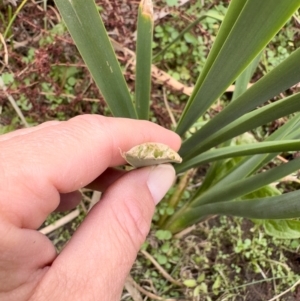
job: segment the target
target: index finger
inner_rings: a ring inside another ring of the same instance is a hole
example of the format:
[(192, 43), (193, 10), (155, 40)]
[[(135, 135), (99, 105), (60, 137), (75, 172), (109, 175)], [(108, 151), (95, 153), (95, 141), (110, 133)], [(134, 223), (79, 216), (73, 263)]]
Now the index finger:
[[(124, 164), (124, 160), (120, 154), (120, 149), (125, 151), (138, 144), (146, 142), (158, 142), (168, 144), (173, 150), (178, 150), (180, 146), (180, 137), (175, 133), (148, 121), (141, 121), (123, 118), (112, 118), (95, 115), (82, 115), (56, 125), (51, 126), (1, 142), (0, 162), (1, 166), (0, 173), (5, 174), (4, 181), (0, 181), (0, 194), (5, 202), (4, 207), (10, 206), (10, 210), (17, 211), (12, 213), (12, 217), (22, 215), (23, 222), (31, 224), (30, 217), (37, 213), (44, 218), (57, 207), (59, 200), (59, 193), (67, 193), (82, 188), (94, 180), (107, 168)], [(10, 202), (6, 198), (13, 198)]]

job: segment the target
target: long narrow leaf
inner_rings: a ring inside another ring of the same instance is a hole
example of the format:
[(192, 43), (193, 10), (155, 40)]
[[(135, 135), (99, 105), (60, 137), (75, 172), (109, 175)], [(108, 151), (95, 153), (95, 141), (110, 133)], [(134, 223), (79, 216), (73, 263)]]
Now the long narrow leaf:
[(296, 171), (300, 168), (300, 157), (287, 163), (268, 170), (252, 176), (248, 178), (240, 180), (218, 189), (213, 189), (201, 195), (198, 199), (194, 199), (190, 206), (193, 207), (197, 207), (204, 204), (213, 203), (217, 203), (224, 202), (236, 199), (242, 196), (252, 192), (262, 187), (272, 183), (279, 180), (284, 177)]
[(244, 217), (254, 219), (281, 219), (296, 218), (300, 216), (300, 191), (299, 190), (277, 196), (271, 197), (237, 201), (231, 201), (219, 203), (208, 204), (195, 208), (191, 208), (185, 211), (183, 216), (182, 211), (178, 211), (164, 227), (174, 233), (178, 232), (189, 226), (198, 222), (204, 217), (208, 215), (215, 214), (230, 215)]
[(283, 62), (262, 78), (216, 116), (208, 123), (184, 142), (179, 153), (182, 157), (191, 156), (200, 152), (201, 148), (203, 152), (202, 146), (208, 137), (210, 137), (231, 122), (246, 113), (252, 110), (266, 101), (300, 81), (300, 47)]
[(117, 60), (103, 24), (93, 0), (85, 0), (84, 2), (80, 0), (64, 1), (66, 0), (54, 0), (57, 6), (79, 51), (109, 107), (114, 116), (121, 117), (137, 118), (136, 114), (129, 91)]
[[(238, 96), (242, 94), (246, 91), (251, 78), (258, 65), (261, 55), (260, 53), (243, 72), (237, 79), (235, 85), (235, 89), (231, 101), (234, 101)], [(218, 171), (224, 166), (224, 160), (217, 160), (211, 164), (201, 185), (197, 191), (197, 193), (201, 194), (205, 191), (216, 182), (218, 178), (217, 174), (220, 175)], [(231, 139), (223, 143), (220, 147), (225, 147), (231, 145)], [(183, 168), (181, 164), (178, 169)], [(183, 163), (187, 163), (185, 160)]]
[(300, 150), (300, 140), (285, 140), (281, 141), (271, 141), (252, 144), (246, 144), (234, 146), (223, 147), (219, 149), (214, 149), (199, 155), (183, 163), (175, 170), (180, 173), (194, 167), (197, 167), (201, 165), (206, 163), (228, 158), (247, 156), (252, 155), (266, 153), (275, 153), (287, 151), (296, 151)]
[[(222, 142), (234, 137), (247, 131), (255, 128), (262, 125), (293, 113), (300, 111), (300, 93), (296, 94), (266, 106), (244, 115), (238, 119), (224, 127), (201, 143), (201, 147), (197, 148), (198, 152), (202, 152), (209, 149), (214, 146)], [(193, 158), (196, 152), (193, 152), (188, 158)], [(182, 158), (186, 161), (186, 156)]]
[(153, 27), (153, 7), (152, 0), (142, 0), (139, 6), (138, 18), (137, 35), (136, 60), (136, 68), (135, 91), (135, 101), (136, 109), (139, 119), (144, 119), (148, 120), (149, 116), (150, 95), (151, 85), (151, 73), (152, 51)]
[(218, 213), (222, 214), (226, 214), (250, 218), (257, 219), (282, 219), (295, 218), (300, 216), (300, 204), (299, 199), (300, 195), (300, 191), (296, 191), (288, 193), (282, 195), (271, 197), (239, 201), (233, 201), (221, 203), (216, 206), (208, 206), (201, 209), (205, 212), (212, 211), (216, 214)]
[(192, 103), (198, 92), (203, 82), (211, 68), (216, 59), (226, 40), (239, 15), (246, 4), (247, 0), (232, 0), (227, 11), (226, 16), (222, 23), (220, 28), (216, 39), (213, 44), (212, 48), (207, 59), (202, 71), (196, 82), (193, 92), (185, 108), (183, 113), (188, 110), (189, 107)]
[(255, 71), (259, 63), (262, 53), (262, 51), (248, 66), (240, 75), (237, 79), (235, 83), (235, 87), (231, 101), (233, 101), (236, 99), (246, 91), (249, 83), (253, 74)]
[(227, 88), (259, 53), (299, 7), (299, 0), (277, 0), (274, 6), (274, 0), (252, 0), (247, 1), (232, 28), (228, 37), (200, 86), (196, 85), (195, 90), (188, 103), (181, 117), (176, 131), (182, 136), (189, 128)]
[[(216, 183), (214, 185), (213, 189), (216, 190), (222, 189), (222, 187), (227, 186), (238, 181), (247, 177), (264, 166), (266, 164), (272, 160), (278, 153), (273, 153), (271, 154), (262, 154), (249, 157), (251, 158), (246, 158), (233, 167), (231, 171), (226, 173), (225, 177), (224, 177)], [(300, 139), (299, 133), (297, 136), (297, 132), (299, 132), (300, 124), (300, 114), (298, 114), (292, 118), (265, 140), (268, 141), (279, 141), (285, 139)], [(199, 197), (203, 192), (201, 186), (196, 192), (193, 197), (194, 200)], [(211, 175), (211, 178), (216, 177), (216, 175)]]
[[(300, 158), (290, 161), (290, 162), (248, 178), (239, 180), (222, 186), (218, 185), (218, 187), (214, 186), (214, 188), (205, 192), (199, 196), (195, 196), (192, 201), (187, 203), (170, 218), (164, 227), (174, 232), (180, 231), (184, 224), (184, 228), (199, 221), (205, 216), (211, 214), (225, 214), (241, 216), (253, 218), (261, 218), (247, 215), (253, 209), (251, 206), (251, 202), (259, 201), (261, 200), (265, 201), (267, 199), (256, 199), (237, 201), (235, 199), (254, 191), (279, 179), (299, 169), (300, 167)], [(266, 218), (272, 219), (275, 218), (282, 218), (297, 217), (300, 213), (299, 211), (292, 216), (273, 217), (276, 215), (270, 215), (270, 210), (269, 211), (264, 213)], [(273, 214), (284, 214), (278, 208), (274, 210)], [(238, 215), (234, 208), (234, 204), (239, 205), (239, 213)], [(269, 208), (274, 208), (273, 207), (273, 203), (269, 204)], [(243, 204), (246, 204), (247, 208), (242, 209)], [(299, 197), (300, 195), (300, 191), (297, 191)], [(274, 197), (268, 199), (273, 200)]]

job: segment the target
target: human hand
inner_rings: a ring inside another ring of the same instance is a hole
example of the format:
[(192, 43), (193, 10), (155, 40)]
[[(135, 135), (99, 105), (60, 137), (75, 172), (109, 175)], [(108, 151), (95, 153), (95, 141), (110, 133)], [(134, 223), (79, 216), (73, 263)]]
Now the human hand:
[[(118, 118), (109, 118), (93, 115), (86, 115), (76, 117), (66, 122), (49, 122), (33, 128), (25, 129), (0, 136), (0, 296), (0, 300), (10, 301), (57, 300), (106, 300), (119, 300), (125, 279), (148, 232), (155, 206), (160, 200), (172, 184), (176, 173), (170, 164), (143, 168), (126, 173), (108, 168), (126, 163), (120, 154), (120, 150), (127, 150), (136, 145), (146, 142), (160, 142), (168, 145), (175, 150), (179, 149), (180, 139), (176, 134), (150, 122)], [(81, 198), (78, 189), (88, 186), (105, 192), (100, 202), (95, 205), (61, 253), (57, 255), (54, 247), (48, 238), (36, 230), (53, 210), (71, 209), (79, 203)]]

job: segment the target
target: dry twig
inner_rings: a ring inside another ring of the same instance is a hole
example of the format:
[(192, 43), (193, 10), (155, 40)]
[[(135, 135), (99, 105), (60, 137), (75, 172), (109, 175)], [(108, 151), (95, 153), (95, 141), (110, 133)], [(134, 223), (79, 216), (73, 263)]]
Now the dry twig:
[(21, 120), (25, 127), (29, 127), (29, 125), (26, 120), (22, 112), (18, 106), (14, 98), (6, 91), (7, 89), (7, 88), (4, 83), (1, 77), (0, 78), (0, 89), (2, 89), (4, 93), (4, 94), (7, 98), (11, 104), (14, 109)]
[(38, 232), (40, 232), (46, 235), (55, 230), (59, 228), (68, 223), (74, 219), (78, 216), (79, 216), (80, 212), (78, 209), (76, 209), (62, 218), (56, 221), (50, 225), (46, 227), (45, 227)]
[(175, 299), (166, 299), (158, 296), (146, 290), (137, 284), (131, 276), (128, 276), (126, 282), (130, 282), (136, 289), (146, 296), (153, 300), (166, 301), (179, 301), (181, 300)]
[(298, 285), (300, 284), (300, 278), (299, 280), (295, 282), (292, 286), (283, 292), (268, 300), (269, 301), (274, 301), (278, 299), (290, 291)]
[(149, 253), (143, 250), (139, 251), (153, 264), (165, 279), (174, 284), (181, 287), (183, 286), (183, 284), (171, 277), (159, 264)]

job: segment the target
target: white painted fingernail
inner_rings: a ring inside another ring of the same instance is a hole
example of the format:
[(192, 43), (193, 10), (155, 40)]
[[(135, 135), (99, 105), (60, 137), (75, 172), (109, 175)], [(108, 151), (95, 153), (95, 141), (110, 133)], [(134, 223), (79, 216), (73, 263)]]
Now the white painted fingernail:
[(147, 182), (147, 185), (150, 191), (152, 196), (155, 203), (156, 204), (158, 204), (167, 192), (174, 182), (176, 174), (174, 169), (172, 165), (168, 164), (161, 164), (154, 167), (152, 167), (152, 169), (149, 174)]

